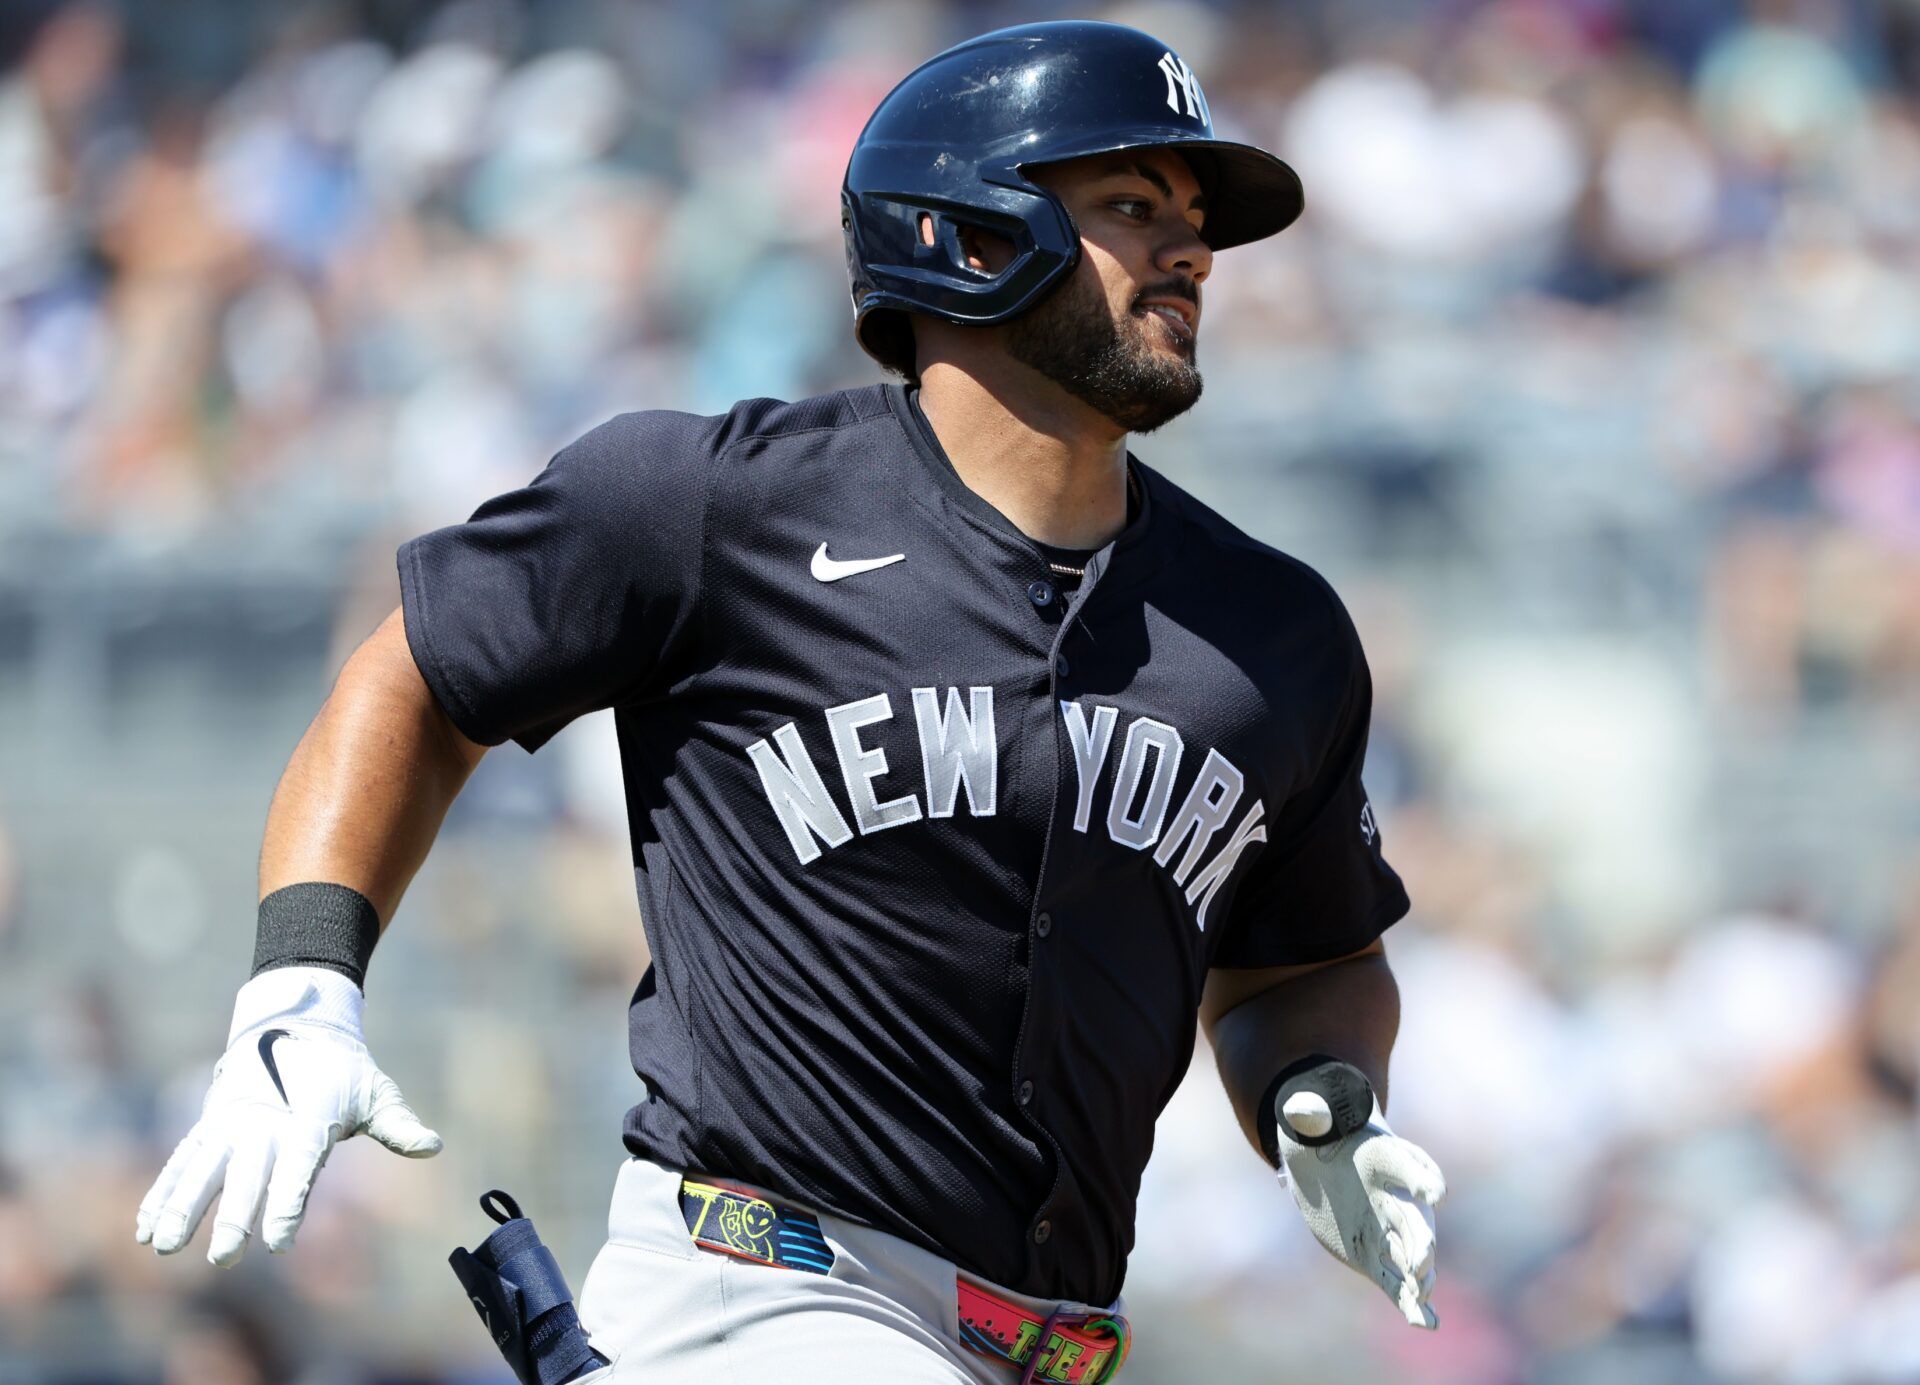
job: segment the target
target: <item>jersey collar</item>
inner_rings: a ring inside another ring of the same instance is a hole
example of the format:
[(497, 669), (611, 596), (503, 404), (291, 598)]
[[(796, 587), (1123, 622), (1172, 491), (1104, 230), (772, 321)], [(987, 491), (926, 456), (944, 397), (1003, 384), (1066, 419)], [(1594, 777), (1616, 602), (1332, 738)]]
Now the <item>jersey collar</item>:
[[(928, 476), (954, 505), (1045, 563), (1045, 551), (996, 508), (966, 485), (910, 396), (918, 388), (891, 382), (883, 386), (889, 405)], [(1129, 582), (1159, 564), (1148, 556), (1163, 546), (1170, 524), (1156, 514), (1163, 507), (1157, 493), (1158, 477), (1128, 452), (1128, 466), (1139, 487), (1139, 510), (1115, 538), (1094, 554), (1088, 565), (1086, 581), (1089, 585), (1109, 572), (1107, 586)]]

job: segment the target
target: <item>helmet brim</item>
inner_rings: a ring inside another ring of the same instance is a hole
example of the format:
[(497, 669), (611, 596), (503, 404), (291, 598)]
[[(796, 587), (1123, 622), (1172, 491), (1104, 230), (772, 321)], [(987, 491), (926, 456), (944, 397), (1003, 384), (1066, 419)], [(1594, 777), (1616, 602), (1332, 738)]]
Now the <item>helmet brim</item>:
[(1168, 148), (1187, 157), (1208, 201), (1201, 236), (1215, 252), (1270, 237), (1289, 227), (1304, 210), (1304, 192), (1296, 172), (1280, 158), (1256, 147), (1235, 142), (1207, 139), (1168, 140), (1162, 130), (1116, 133), (1084, 148), (1050, 150), (1045, 160), (1019, 166), (1023, 170), (1082, 157), (1147, 148)]

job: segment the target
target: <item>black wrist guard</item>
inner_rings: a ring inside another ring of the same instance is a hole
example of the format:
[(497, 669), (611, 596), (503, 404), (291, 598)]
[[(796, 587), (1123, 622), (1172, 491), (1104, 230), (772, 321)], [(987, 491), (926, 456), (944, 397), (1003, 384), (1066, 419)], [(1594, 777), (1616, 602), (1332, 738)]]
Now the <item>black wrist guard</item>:
[(366, 897), (346, 886), (321, 882), (298, 883), (275, 891), (260, 902), (252, 977), (274, 968), (290, 966), (320, 966), (345, 975), (364, 991), (366, 969), (380, 933), (380, 922), (374, 906)]
[(1276, 1168), (1280, 1162), (1278, 1125), (1281, 1105), (1297, 1091), (1311, 1091), (1325, 1099), (1332, 1114), (1333, 1126), (1324, 1135), (1308, 1138), (1289, 1127), (1288, 1137), (1304, 1146), (1317, 1147), (1335, 1142), (1366, 1126), (1374, 1108), (1374, 1093), (1366, 1076), (1353, 1065), (1318, 1052), (1302, 1058), (1283, 1069), (1268, 1086), (1258, 1109), (1259, 1128), (1264, 1154)]

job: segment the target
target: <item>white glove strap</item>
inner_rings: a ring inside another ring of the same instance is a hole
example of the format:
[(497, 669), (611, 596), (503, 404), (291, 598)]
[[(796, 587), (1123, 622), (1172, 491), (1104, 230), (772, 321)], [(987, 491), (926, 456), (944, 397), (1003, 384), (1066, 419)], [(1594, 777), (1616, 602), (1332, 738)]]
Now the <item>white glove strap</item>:
[(324, 967), (292, 966), (272, 968), (249, 980), (237, 993), (228, 1046), (241, 1036), (274, 1020), (297, 1020), (334, 1029), (356, 1042), (364, 1043), (363, 1016), (364, 994), (347, 976)]

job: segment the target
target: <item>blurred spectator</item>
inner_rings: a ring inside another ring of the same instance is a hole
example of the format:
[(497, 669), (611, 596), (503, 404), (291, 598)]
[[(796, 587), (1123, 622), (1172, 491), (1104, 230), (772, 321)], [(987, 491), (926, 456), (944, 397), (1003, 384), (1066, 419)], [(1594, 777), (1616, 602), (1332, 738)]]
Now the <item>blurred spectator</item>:
[(168, 1334), (162, 1378), (163, 1385), (268, 1385), (292, 1379), (297, 1374), (288, 1344), (259, 1312), (230, 1295), (211, 1290), (190, 1300)]

